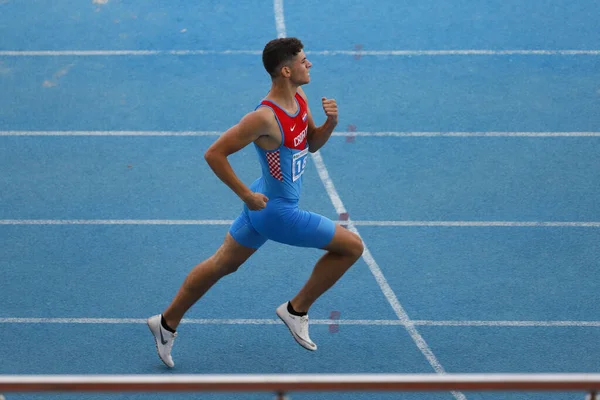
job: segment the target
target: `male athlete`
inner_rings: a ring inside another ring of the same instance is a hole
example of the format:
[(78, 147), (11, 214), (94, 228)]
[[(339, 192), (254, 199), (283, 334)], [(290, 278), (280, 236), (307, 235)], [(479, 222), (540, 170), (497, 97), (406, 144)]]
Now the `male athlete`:
[[(327, 252), (318, 260), (309, 279), (295, 297), (279, 306), (275, 312), (287, 326), (296, 341), (306, 349), (313, 351), (318, 348), (308, 335), (308, 311), (312, 304), (335, 283), (362, 256), (363, 244), (358, 236), (323, 216), (299, 209), (298, 204), (304, 172), (310, 152), (315, 152), (327, 142), (338, 121), (336, 100), (323, 98), (322, 105), (327, 118), (323, 126), (315, 126), (305, 95), (300, 86), (309, 83), (311, 64), (306, 57), (301, 41), (295, 38), (279, 38), (271, 41), (265, 46), (262, 57), (264, 66), (272, 79), (271, 89), (255, 111), (248, 113), (235, 125), (222, 134), (205, 152), (205, 159), (216, 175), (237, 194), (245, 204), (242, 212), (232, 224), (221, 245), (215, 253), (192, 269), (170, 305), (163, 313), (149, 318), (147, 323), (155, 339), (159, 357), (169, 368), (174, 366), (171, 351), (178, 326), (185, 313), (221, 278), (235, 271), (268, 240), (295, 246), (323, 249)], [(255, 145), (263, 175), (248, 187), (235, 175), (227, 157), (251, 143)]]

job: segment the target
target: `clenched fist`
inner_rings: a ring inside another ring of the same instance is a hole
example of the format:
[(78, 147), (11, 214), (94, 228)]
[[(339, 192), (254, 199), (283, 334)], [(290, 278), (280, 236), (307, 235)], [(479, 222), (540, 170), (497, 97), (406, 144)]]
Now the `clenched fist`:
[(246, 196), (243, 200), (249, 209), (253, 211), (261, 210), (266, 207), (266, 203), (268, 199), (264, 194), (260, 193), (253, 192)]
[(322, 99), (322, 103), (323, 109), (328, 119), (329, 120), (333, 122), (337, 123), (338, 117), (338, 110), (337, 105), (335, 99), (328, 99), (324, 97)]

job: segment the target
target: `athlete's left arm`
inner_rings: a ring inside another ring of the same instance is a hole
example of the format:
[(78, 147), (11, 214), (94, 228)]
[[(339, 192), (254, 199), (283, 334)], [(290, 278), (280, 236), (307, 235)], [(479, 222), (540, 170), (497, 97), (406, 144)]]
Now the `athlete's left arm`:
[[(322, 100), (322, 106), (327, 118), (323, 125), (317, 127), (314, 122), (310, 109), (308, 107), (308, 124), (307, 139), (309, 147), (309, 151), (313, 153), (320, 149), (328, 140), (338, 123), (338, 111), (335, 99), (327, 99), (323, 97)], [(300, 87), (298, 91), (308, 104), (307, 98), (304, 92)]]

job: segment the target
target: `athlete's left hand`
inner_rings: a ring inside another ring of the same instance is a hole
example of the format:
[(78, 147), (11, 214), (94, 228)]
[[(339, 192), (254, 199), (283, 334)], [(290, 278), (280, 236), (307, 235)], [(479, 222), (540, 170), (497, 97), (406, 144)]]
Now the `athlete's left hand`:
[(323, 109), (329, 121), (336, 123), (337, 123), (338, 119), (338, 110), (337, 105), (335, 99), (328, 99), (324, 97), (322, 99), (322, 103)]

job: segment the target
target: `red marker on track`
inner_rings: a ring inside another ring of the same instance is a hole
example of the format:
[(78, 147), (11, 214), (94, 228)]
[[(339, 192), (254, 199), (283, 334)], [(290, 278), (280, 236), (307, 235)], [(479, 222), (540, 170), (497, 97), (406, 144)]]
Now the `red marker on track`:
[[(349, 143), (354, 143), (355, 139), (355, 135), (349, 134), (350, 135), (346, 136), (346, 142)], [(350, 124), (347, 128), (348, 132), (356, 132), (357, 128), (355, 125)]]
[[(329, 332), (333, 334), (334, 333), (338, 333), (339, 331), (339, 324), (335, 323), (333, 323), (329, 325)], [(330, 316), (331, 321), (336, 321), (340, 319), (341, 313), (338, 311), (331, 311)]]
[(363, 45), (361, 44), (355, 44), (354, 49), (356, 53), (355, 52), (354, 59), (356, 60), (360, 60), (362, 56)]

